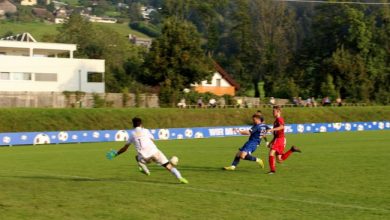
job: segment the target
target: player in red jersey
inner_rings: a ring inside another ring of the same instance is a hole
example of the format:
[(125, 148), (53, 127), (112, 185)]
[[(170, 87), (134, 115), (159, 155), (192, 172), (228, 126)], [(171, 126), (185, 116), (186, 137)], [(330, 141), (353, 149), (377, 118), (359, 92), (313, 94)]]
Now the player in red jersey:
[(295, 146), (293, 145), (289, 150), (284, 153), (283, 153), (285, 148), (286, 142), (286, 140), (284, 132), (284, 120), (281, 116), (281, 107), (279, 106), (274, 106), (273, 109), (273, 115), (275, 119), (273, 127), (269, 132), (273, 132), (274, 136), (273, 140), (270, 142), (269, 146), (270, 150), (269, 155), (269, 162), (270, 170), (269, 174), (274, 174), (276, 170), (275, 163), (275, 156), (277, 156), (277, 160), (280, 164), (281, 163), (285, 160), (294, 152), (301, 152), (301, 150)]

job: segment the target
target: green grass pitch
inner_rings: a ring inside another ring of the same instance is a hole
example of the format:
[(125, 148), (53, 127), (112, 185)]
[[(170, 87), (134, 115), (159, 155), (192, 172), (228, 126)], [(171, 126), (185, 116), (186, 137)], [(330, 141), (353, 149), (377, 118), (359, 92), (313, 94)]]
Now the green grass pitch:
[[(111, 161), (104, 158), (107, 150), (121, 147), (121, 143), (78, 144), (0, 148), (0, 219), (272, 219), (390, 219), (390, 130), (370, 132), (328, 133), (296, 135), (288, 135), (288, 145), (295, 144), (301, 147), (303, 154), (294, 154), (283, 164), (277, 166), (277, 175), (265, 175), (268, 168), (262, 171), (254, 162), (242, 161), (235, 172), (222, 171), (222, 167), (230, 164), (237, 149), (247, 139), (243, 137), (169, 141), (158, 141), (158, 146), (168, 156), (177, 155), (180, 159), (179, 170), (191, 183), (187, 185), (178, 184), (175, 178), (165, 170), (154, 165), (150, 165), (152, 176), (146, 176), (138, 172), (134, 158), (134, 149)], [(266, 159), (266, 150), (263, 145), (254, 155)]]

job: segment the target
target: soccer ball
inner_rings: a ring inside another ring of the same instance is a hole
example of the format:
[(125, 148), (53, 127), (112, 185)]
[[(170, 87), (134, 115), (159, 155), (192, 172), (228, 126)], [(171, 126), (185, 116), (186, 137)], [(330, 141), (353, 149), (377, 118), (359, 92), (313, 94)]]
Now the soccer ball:
[(179, 158), (176, 156), (172, 156), (170, 160), (170, 163), (175, 166), (177, 166), (179, 161)]

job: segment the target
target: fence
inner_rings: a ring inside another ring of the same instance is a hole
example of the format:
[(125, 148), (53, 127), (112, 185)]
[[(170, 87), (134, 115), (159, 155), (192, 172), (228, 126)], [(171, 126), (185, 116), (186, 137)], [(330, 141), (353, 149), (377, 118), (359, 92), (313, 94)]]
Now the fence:
[[(66, 131), (44, 132), (30, 132), (8, 133), (0, 133), (0, 146), (30, 145), (49, 144), (75, 143), (94, 142), (102, 142), (125, 141), (129, 138), (129, 134), (130, 130), (101, 130), (97, 131)], [(285, 125), (285, 133), (309, 133), (358, 131), (373, 130), (390, 130), (390, 121), (378, 121), (376, 122), (354, 122), (332, 123), (321, 123), (295, 124)], [(195, 138), (226, 137), (231, 136), (239, 136), (235, 129), (243, 130), (249, 128), (249, 126), (230, 126), (228, 127), (209, 127), (187, 128), (155, 129), (150, 130), (156, 140), (190, 139)]]
[(96, 107), (97, 103), (95, 102), (99, 101), (99, 107), (107, 106), (108, 107), (159, 107), (158, 95), (154, 94), (133, 94), (109, 93), (97, 94), (89, 93), (67, 92), (62, 93), (58, 92), (0, 92), (0, 107), (25, 107), (44, 108), (48, 107), (53, 108), (64, 108), (68, 107), (83, 108), (89, 108)]

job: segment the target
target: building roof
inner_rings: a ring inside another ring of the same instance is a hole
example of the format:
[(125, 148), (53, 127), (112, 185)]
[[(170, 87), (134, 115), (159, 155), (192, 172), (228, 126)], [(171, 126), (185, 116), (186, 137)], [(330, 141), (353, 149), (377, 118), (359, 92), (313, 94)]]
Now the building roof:
[(234, 87), (235, 87), (236, 90), (239, 90), (240, 89), (240, 85), (233, 79), (231, 75), (224, 70), (218, 63), (214, 61), (214, 66), (216, 70), (220, 75)]
[(17, 7), (13, 4), (7, 0), (0, 0), (0, 10), (2, 10), (7, 13), (16, 13), (17, 11)]
[(20, 48), (29, 49), (42, 50), (51, 51), (51, 53), (60, 53), (72, 51), (76, 51), (77, 49), (77, 45), (75, 44), (53, 43), (35, 42), (37, 41), (28, 33), (22, 33), (24, 34), (19, 34), (15, 36), (11, 36), (6, 38), (1, 38), (0, 41), (0, 47), (11, 48)]
[(0, 47), (20, 48), (25, 48), (44, 49), (62, 51), (76, 51), (76, 45), (74, 44), (51, 43), (35, 42), (28, 42), (16, 41), (0, 40)]
[(50, 13), (47, 9), (43, 8), (33, 8), (32, 11), (35, 15), (41, 18), (51, 18), (53, 17), (52, 13)]

